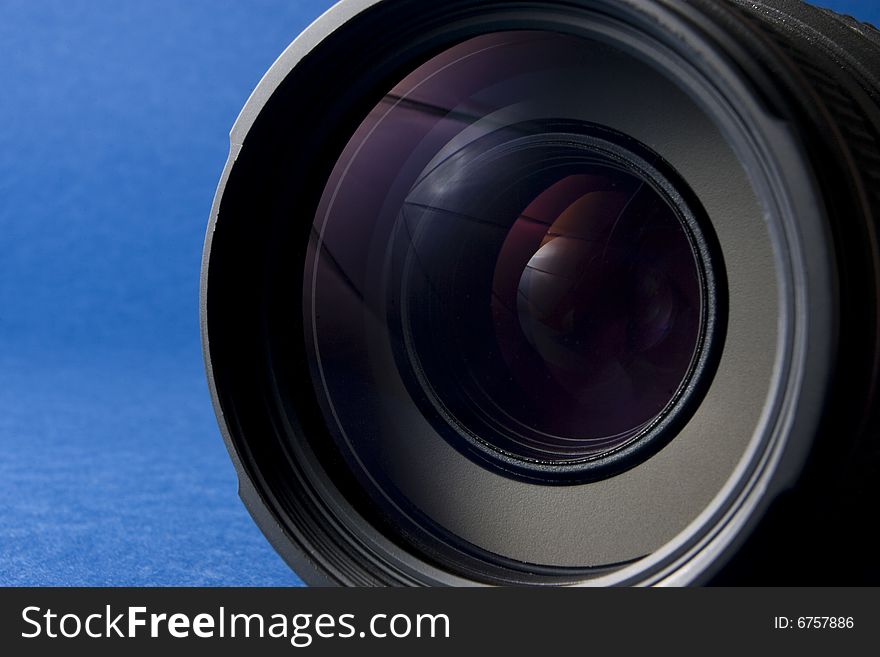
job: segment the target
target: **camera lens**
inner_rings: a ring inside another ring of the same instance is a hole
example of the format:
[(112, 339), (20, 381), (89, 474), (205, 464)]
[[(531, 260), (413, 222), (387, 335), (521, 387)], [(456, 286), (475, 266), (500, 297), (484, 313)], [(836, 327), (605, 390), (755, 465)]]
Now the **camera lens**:
[(232, 151), (214, 207), (202, 278), (202, 325), (211, 392), (240, 480), (242, 498), (275, 547), (308, 582), (341, 584), (653, 584), (798, 582), (820, 553), (837, 564), (821, 581), (862, 582), (877, 576), (858, 533), (877, 493), (876, 388), (880, 366), (880, 249), (875, 224), (880, 148), (880, 38), (872, 28), (797, 2), (541, 2), (525, 4), (474, 0), (429, 4), (404, 0), (344, 1), (286, 52), (258, 88), (232, 132)]

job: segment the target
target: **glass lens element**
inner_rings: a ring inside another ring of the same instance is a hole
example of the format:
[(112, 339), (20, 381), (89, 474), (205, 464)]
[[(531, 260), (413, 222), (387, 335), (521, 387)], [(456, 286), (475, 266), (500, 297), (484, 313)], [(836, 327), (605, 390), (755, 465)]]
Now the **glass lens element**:
[(434, 162), (410, 192), (403, 207), (392, 262), (399, 264), (401, 321), (408, 349), (402, 359), (413, 361), (418, 380), (446, 417), (491, 446), (514, 456), (543, 462), (588, 459), (622, 446), (649, 427), (675, 399), (690, 371), (699, 344), (702, 319), (700, 270), (686, 225), (647, 170), (639, 170), (639, 156), (604, 140), (573, 132), (574, 126), (522, 124), (487, 136)]

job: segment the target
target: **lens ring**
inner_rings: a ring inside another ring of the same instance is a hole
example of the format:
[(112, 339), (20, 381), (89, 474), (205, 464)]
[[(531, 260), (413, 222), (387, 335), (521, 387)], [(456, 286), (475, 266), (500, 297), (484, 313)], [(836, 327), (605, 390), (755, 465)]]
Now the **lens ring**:
[[(723, 336), (723, 264), (704, 213), (688, 188), (662, 158), (631, 138), (602, 127), (571, 120), (545, 120), (503, 127), (431, 162), (408, 196), (399, 238), (405, 261), (399, 279), (393, 277), (390, 325), (399, 324), (405, 348), (396, 350), (397, 363), (426, 416), (434, 419), (434, 428), (459, 450), (504, 474), (546, 484), (581, 483), (607, 477), (637, 465), (670, 441), (711, 380)], [(474, 282), (466, 267), (482, 257), (475, 249), (451, 264), (424, 250), (444, 251), (444, 240), (487, 246), (450, 230), (450, 224), (468, 226), (476, 221), (503, 223), (510, 209), (487, 208), (484, 189), (496, 189), (498, 198), (529, 198), (529, 180), (537, 178), (539, 189), (549, 181), (557, 181), (528, 203), (503, 242), (491, 292), (495, 328), (508, 334), (519, 329), (520, 343), (544, 349), (537, 367), (517, 373), (512, 368), (526, 360), (521, 349), (502, 342), (498, 350), (469, 318), (481, 313), (487, 285)], [(539, 396), (544, 373), (552, 391), (551, 404), (565, 394), (552, 376), (582, 387), (591, 403), (604, 386), (610, 394), (586, 407), (589, 412), (565, 418), (567, 426), (579, 432), (608, 425), (609, 407), (621, 429), (585, 439), (539, 431), (537, 421), (552, 422), (576, 401), (567, 396), (548, 414), (524, 423), (514, 414)], [(523, 245), (516, 228), (526, 221), (533, 230), (536, 210), (547, 195), (557, 194), (560, 186), (568, 186), (567, 213), (553, 225), (539, 225), (548, 235), (525, 252), (542, 263), (521, 270)], [(628, 289), (618, 280), (602, 293), (615, 299), (608, 308), (587, 308), (586, 331), (571, 330), (575, 315), (585, 315), (583, 299), (604, 280), (623, 277), (634, 284)], [(634, 384), (633, 371), (656, 378), (645, 383), (662, 392), (646, 401), (634, 396), (617, 402)], [(456, 180), (481, 190), (480, 210), (469, 212), (458, 197)], [(519, 288), (504, 302), (504, 270), (518, 256)], [(575, 224), (603, 219), (602, 201), (612, 200), (602, 239)], [(612, 361), (615, 373), (628, 367), (624, 377), (603, 380), (583, 370)], [(567, 305), (558, 303), (561, 295), (547, 285), (546, 267), (568, 270), (548, 283), (566, 286)], [(511, 403), (503, 387), (516, 376), (526, 395)], [(663, 367), (646, 368), (643, 355), (652, 348), (664, 360)], [(595, 345), (595, 332), (627, 344), (611, 354), (607, 342)], [(676, 280), (647, 261), (661, 251)], [(566, 371), (551, 370), (545, 354), (555, 347)], [(675, 322), (675, 292), (692, 315)], [(557, 241), (560, 221), (579, 234)], [(449, 287), (441, 281), (452, 270), (463, 285)], [(535, 320), (534, 303), (549, 306), (549, 310)], [(677, 339), (678, 352), (670, 359), (669, 335)], [(557, 331), (561, 313), (569, 331)], [(558, 246), (555, 263), (545, 253)], [(561, 262), (557, 252), (567, 250), (569, 257)], [(679, 291), (691, 285), (689, 300)], [(571, 211), (579, 202), (588, 212)], [(664, 334), (649, 335), (659, 324)], [(510, 309), (520, 302), (516, 318)]]
[[(753, 267), (769, 255), (766, 242), (754, 239), (764, 229), (757, 203), (727, 208), (718, 188), (742, 190), (741, 198), (751, 198), (748, 182), (718, 130), (687, 95), (660, 76), (653, 67), (606, 43), (532, 31), (493, 33), (462, 42), (412, 72), (366, 111), (327, 183), (310, 233), (303, 306), (309, 361), (320, 407), (338, 454), (327, 454), (328, 462), (352, 472), (351, 494), (366, 490), (375, 509), (392, 516), (395, 524), (446, 547), (450, 533), (466, 544), (519, 562), (559, 568), (580, 568), (619, 564), (654, 552), (722, 485), (750, 434), (712, 425), (737, 398), (760, 403), (755, 389), (731, 389), (730, 345), (752, 352), (765, 349), (775, 322), (744, 328), (742, 312), (733, 319), (739, 326), (718, 367), (720, 386), (713, 380), (691, 417), (658, 454), (612, 476), (583, 476), (542, 464), (525, 472), (452, 446), (437, 429), (402, 378), (394, 350), (402, 338), (388, 319), (387, 275), (393, 264), (393, 238), (406, 197), (434, 158), (501, 127), (555, 118), (609, 127), (653, 148), (692, 186), (728, 245), (747, 229), (752, 247), (745, 264), (742, 252), (726, 250), (738, 281), (749, 280), (749, 296), (767, 305), (764, 317), (773, 318), (776, 297), (762, 274), (773, 270)], [(670, 102), (638, 112), (632, 108), (631, 88), (652, 89)], [(570, 84), (560, 85), (560, 75), (550, 73), (556, 93), (548, 93), (545, 74), (524, 76), (523, 66), (556, 67)], [(615, 63), (615, 80), (588, 64), (597, 56)], [(563, 531), (564, 539), (550, 547), (539, 537)], [(696, 466), (702, 476), (682, 479), (679, 474)], [(509, 85), (497, 80), (505, 70), (515, 77)], [(614, 531), (596, 531), (598, 523), (615, 523)], [(742, 285), (731, 290), (742, 303)], [(692, 143), (713, 144), (695, 152)], [(758, 275), (763, 289), (750, 289)], [(608, 91), (597, 98), (590, 90), (598, 88)], [(444, 254), (439, 247), (422, 255)], [(499, 71), (498, 59), (510, 64)], [(711, 173), (725, 171), (724, 181)]]

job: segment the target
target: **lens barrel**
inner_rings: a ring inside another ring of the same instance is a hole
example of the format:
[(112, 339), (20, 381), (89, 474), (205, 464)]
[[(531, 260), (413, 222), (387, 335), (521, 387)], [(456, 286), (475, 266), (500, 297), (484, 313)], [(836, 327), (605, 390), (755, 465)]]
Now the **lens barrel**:
[(232, 131), (232, 148), (212, 210), (202, 270), (201, 321), (208, 377), (221, 430), (239, 476), (241, 497), (274, 548), (308, 583), (351, 585), (453, 585), (852, 584), (880, 582), (869, 539), (880, 496), (878, 375), (880, 371), (880, 31), (852, 19), (793, 0), (669, 0), (493, 1), (343, 0), (296, 40), (261, 81)]

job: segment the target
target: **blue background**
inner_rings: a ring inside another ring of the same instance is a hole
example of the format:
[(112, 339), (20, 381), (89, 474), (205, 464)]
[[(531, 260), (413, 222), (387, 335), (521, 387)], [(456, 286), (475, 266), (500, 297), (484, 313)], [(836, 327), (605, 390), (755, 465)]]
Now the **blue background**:
[[(290, 585), (300, 583), (261, 537), (237, 498), (234, 474), (216, 427), (202, 370), (197, 311), (200, 258), (205, 225), (228, 146), (227, 134), (237, 114), (260, 77), (298, 32), (332, 4), (327, 0), (0, 0), (0, 585)], [(823, 3), (880, 23), (880, 3), (870, 0)]]

